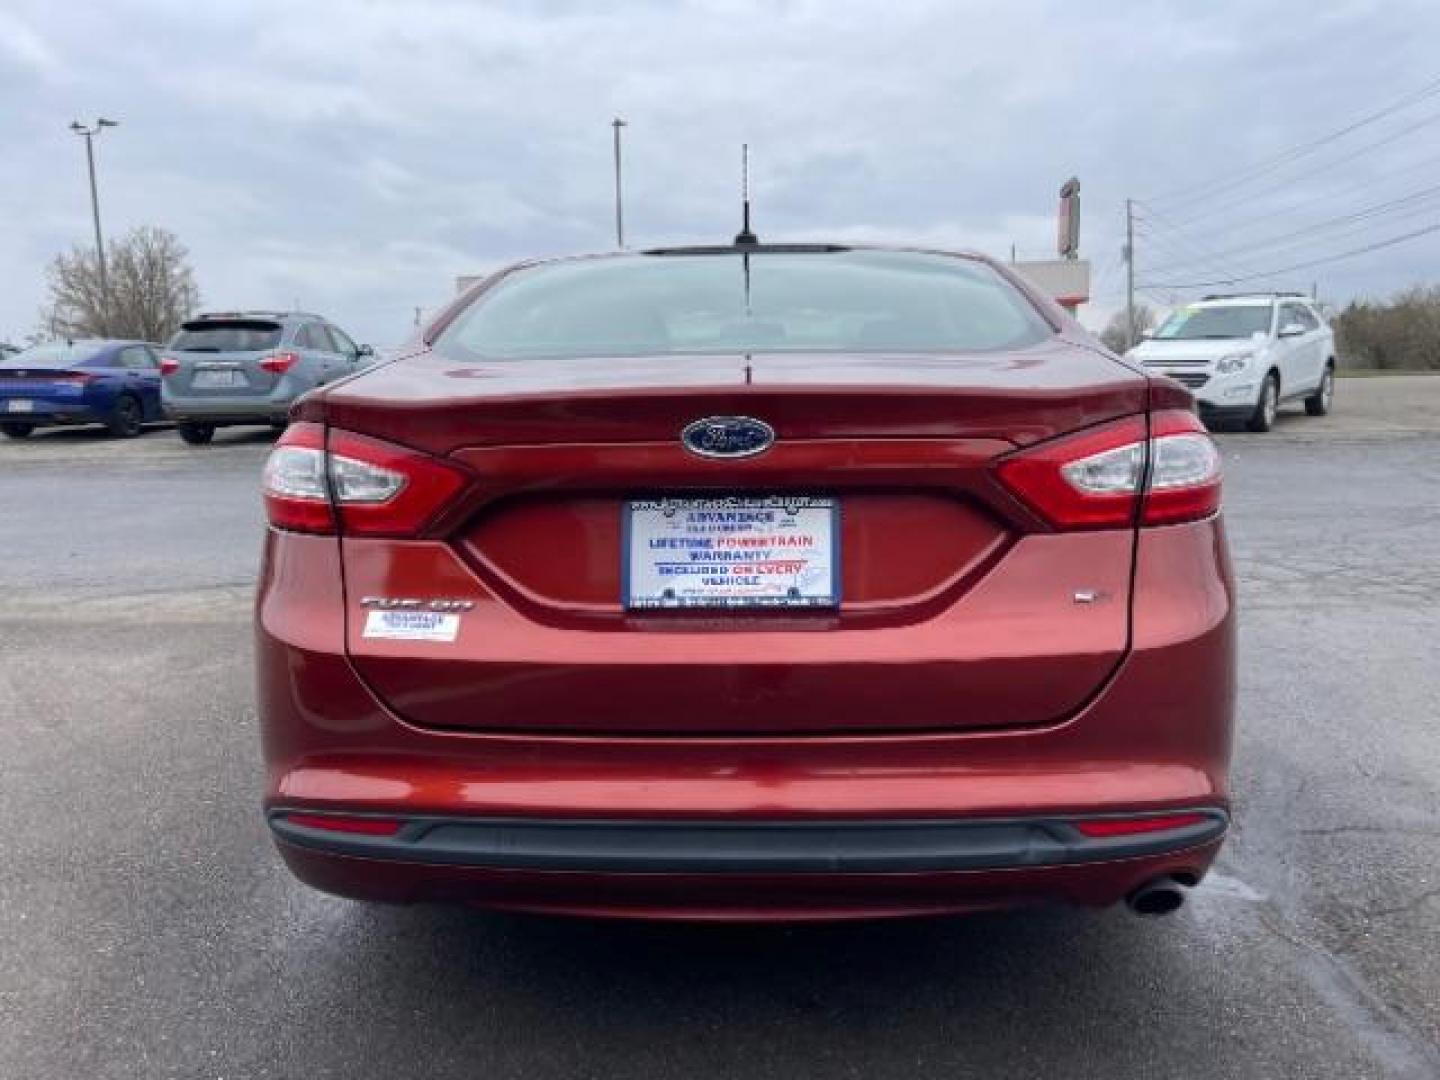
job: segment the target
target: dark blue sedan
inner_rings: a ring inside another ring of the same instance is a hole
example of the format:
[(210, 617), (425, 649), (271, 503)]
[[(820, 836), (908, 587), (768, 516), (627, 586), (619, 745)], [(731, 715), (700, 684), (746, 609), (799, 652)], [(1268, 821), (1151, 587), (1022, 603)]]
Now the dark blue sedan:
[(115, 436), (132, 437), (140, 433), (143, 424), (161, 419), (159, 364), (155, 346), (147, 342), (107, 340), (80, 340), (36, 345), (0, 362), (0, 431), (12, 438), (27, 438), (38, 427), (56, 425), (102, 424)]

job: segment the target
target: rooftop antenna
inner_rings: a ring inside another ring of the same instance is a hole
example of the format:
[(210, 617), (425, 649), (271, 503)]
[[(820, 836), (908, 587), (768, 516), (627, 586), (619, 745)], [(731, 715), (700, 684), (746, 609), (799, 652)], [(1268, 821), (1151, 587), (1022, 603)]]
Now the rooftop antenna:
[(749, 192), (748, 183), (748, 143), (742, 143), (742, 230), (734, 237), (734, 244), (738, 246), (756, 246), (759, 242), (757, 237), (751, 229)]

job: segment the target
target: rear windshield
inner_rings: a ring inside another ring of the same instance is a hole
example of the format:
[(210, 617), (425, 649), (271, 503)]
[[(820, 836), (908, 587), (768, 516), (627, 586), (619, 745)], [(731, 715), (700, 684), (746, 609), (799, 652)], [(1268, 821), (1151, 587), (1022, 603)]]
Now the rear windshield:
[(1027, 298), (984, 263), (967, 258), (899, 252), (844, 251), (795, 253), (638, 255), (552, 263), (515, 272), (478, 298), (436, 341), (439, 351), (465, 358), (585, 357), (695, 353), (843, 351), (848, 352), (965, 352), (1009, 349), (1037, 343), (1054, 332)]
[(1180, 340), (1246, 338), (1257, 332), (1269, 334), (1272, 304), (1182, 308), (1173, 313), (1156, 331), (1155, 338)]
[(8, 367), (42, 369), (63, 369), (86, 364), (95, 359), (105, 350), (103, 345), (85, 342), (67, 343), (61, 342), (34, 346), (24, 350), (13, 356), (6, 355), (5, 362)]
[(168, 345), (171, 350), (197, 352), (233, 352), (262, 351), (276, 347), (281, 342), (282, 330), (281, 324), (265, 320), (207, 320), (185, 324)]

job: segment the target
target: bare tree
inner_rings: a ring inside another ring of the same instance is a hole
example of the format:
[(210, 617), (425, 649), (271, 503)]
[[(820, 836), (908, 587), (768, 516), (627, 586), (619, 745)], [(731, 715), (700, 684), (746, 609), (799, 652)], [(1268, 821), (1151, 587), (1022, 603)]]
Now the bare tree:
[(1135, 305), (1135, 335), (1132, 339), (1128, 322), (1127, 312), (1123, 309), (1113, 315), (1099, 336), (1102, 342), (1113, 351), (1122, 354), (1137, 344), (1143, 331), (1153, 328), (1158, 322), (1158, 314), (1147, 305), (1140, 303)]
[(108, 297), (102, 296), (95, 252), (79, 248), (57, 256), (48, 269), (50, 304), (40, 313), (43, 322), (53, 335), (70, 337), (113, 337), (162, 342), (199, 306), (200, 296), (186, 250), (175, 234), (163, 229), (142, 225), (110, 245), (107, 254)]

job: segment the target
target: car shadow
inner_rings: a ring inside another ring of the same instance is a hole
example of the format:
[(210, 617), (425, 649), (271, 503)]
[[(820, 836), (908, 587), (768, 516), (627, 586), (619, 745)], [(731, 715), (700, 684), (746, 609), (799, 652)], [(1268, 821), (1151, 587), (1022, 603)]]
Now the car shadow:
[(1155, 940), (1171, 935), (1182, 920), (1139, 920), (1120, 909), (1103, 912), (1055, 909), (905, 919), (807, 924), (696, 924), (512, 915), (445, 907), (360, 907), (350, 946), (369, 939), (356, 962), (390, 968), (389, 977), (408, 983), (404, 968), (424, 967), (424, 980), (438, 979), (453, 994), (485, 994), (498, 987), (526, 986), (526, 994), (563, 1008), (605, 998), (623, 1014), (629, 1006), (661, 1003), (682, 1013), (704, 1011), (728, 1001), (783, 1002), (793, 1006), (848, 1003), (884, 1015), (898, 1003), (919, 998), (994, 1000), (1025, 993), (1023, 973), (1064, 984), (1093, 980), (1102, 954), (1108, 963), (1156, 965)]
[[(863, 1062), (965, 1064), (969, 1075), (1035, 1075), (1016, 1067), (1016, 1052), (1062, 1061), (1077, 1031), (1108, 1027), (1107, 1043), (1126, 1039), (1133, 1019), (1157, 1022), (1156, 1001), (1164, 1000), (1167, 1029), (1220, 1022), (1220, 996), (1206, 968), (1194, 964), (1197, 931), (1189, 916), (1143, 921), (1125, 913), (1046, 910), (907, 920), (799, 925), (699, 925), (530, 917), (440, 907), (394, 908), (349, 905), (330, 909), (322, 945), (305, 953), (309, 997), (292, 1021), (311, 1031), (327, 1016), (357, 1011), (385, 1025), (423, 1016), (425, 1046), (443, 1045), (481, 1067), (499, 1059), (566, 1066), (547, 1075), (731, 1076), (804, 1074), (870, 1076)], [(372, 1045), (383, 1062), (392, 1047)]]
[[(99, 426), (39, 428), (24, 441), (31, 444), (88, 446), (96, 444), (113, 443), (119, 446), (137, 442), (151, 443), (169, 437), (178, 441), (178, 433), (172, 423), (146, 424), (140, 435), (131, 440), (115, 436)], [(260, 445), (274, 442), (280, 435), (280, 430), (267, 426), (222, 428), (217, 431), (212, 445)]]
[[(33, 443), (44, 442), (52, 445), (68, 443), (87, 445), (92, 443), (109, 442), (121, 443), (131, 441), (113, 435), (102, 426), (96, 425), (88, 426), (73, 426), (48, 427), (36, 429), (27, 439)], [(174, 432), (173, 424), (157, 422), (146, 424), (137, 439), (146, 439)]]
[(235, 427), (217, 429), (212, 445), (261, 445), (275, 442), (281, 434), (281, 430), (269, 427)]
[(1213, 435), (1229, 436), (1240, 435), (1261, 438), (1276, 432), (1292, 431), (1305, 428), (1307, 422), (1314, 422), (1304, 411), (1303, 405), (1299, 407), (1282, 405), (1278, 411), (1270, 432), (1260, 433), (1249, 431), (1243, 421), (1239, 421), (1211, 426), (1207, 425), (1207, 430)]

